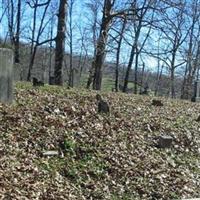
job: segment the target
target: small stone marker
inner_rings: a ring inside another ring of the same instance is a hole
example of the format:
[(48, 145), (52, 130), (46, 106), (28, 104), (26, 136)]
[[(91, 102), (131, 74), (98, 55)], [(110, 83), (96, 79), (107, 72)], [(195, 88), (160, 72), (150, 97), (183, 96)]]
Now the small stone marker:
[(110, 111), (110, 109), (108, 103), (105, 101), (103, 101), (101, 95), (97, 94), (96, 97), (96, 98), (98, 105), (98, 113), (109, 113)]
[(38, 86), (44, 86), (44, 82), (37, 79), (38, 78), (33, 77), (33, 86), (37, 87)]
[(192, 198), (190, 199), (181, 199), (184, 200), (200, 200), (200, 198)]
[(59, 154), (59, 152), (57, 151), (45, 151), (44, 153), (43, 151), (43, 156), (58, 156)]
[(145, 88), (141, 88), (140, 94), (143, 95), (149, 95), (149, 87), (147, 83), (144, 87)]
[(112, 88), (111, 90), (112, 92), (116, 92), (115, 88)]
[(11, 49), (1, 48), (0, 49), (0, 101), (4, 103), (12, 103), (13, 99), (13, 52)]
[(200, 81), (195, 81), (194, 88), (194, 94), (191, 100), (193, 102), (200, 102)]
[(152, 101), (152, 105), (155, 106), (163, 106), (163, 102), (162, 104), (161, 100), (159, 100), (153, 99)]
[(200, 122), (200, 114), (196, 120), (198, 122)]
[(170, 148), (172, 143), (173, 138), (170, 136), (159, 136), (158, 145), (159, 148)]
[(54, 85), (55, 83), (55, 77), (54, 76), (50, 76), (49, 79), (49, 85)]

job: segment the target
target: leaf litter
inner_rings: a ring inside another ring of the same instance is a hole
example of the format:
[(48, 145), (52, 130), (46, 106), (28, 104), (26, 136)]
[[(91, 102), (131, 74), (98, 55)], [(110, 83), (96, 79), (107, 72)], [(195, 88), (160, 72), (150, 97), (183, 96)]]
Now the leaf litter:
[[(113, 200), (126, 199), (175, 199), (200, 197), (200, 124), (197, 120), (200, 108), (200, 104), (177, 100), (162, 99), (164, 106), (158, 107), (151, 105), (152, 97), (114, 93), (102, 93), (102, 98), (109, 103), (111, 109), (110, 114), (98, 114), (95, 98), (96, 92), (73, 89), (68, 90), (63, 87), (49, 86), (34, 88), (26, 84), (19, 84), (15, 91), (15, 103), (11, 105), (0, 105), (0, 199), (68, 199), (72, 200), (91, 199), (109, 199)], [(168, 135), (173, 137), (173, 146), (168, 149), (157, 148), (155, 144), (158, 135)], [(45, 151), (54, 151), (59, 152), (59, 156), (42, 156)]]

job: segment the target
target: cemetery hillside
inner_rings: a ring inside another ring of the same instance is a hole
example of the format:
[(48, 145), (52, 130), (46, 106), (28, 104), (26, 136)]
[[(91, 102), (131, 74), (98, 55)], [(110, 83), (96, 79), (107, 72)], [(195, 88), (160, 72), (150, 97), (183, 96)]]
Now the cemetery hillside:
[[(114, 200), (179, 199), (200, 197), (200, 163), (199, 159), (200, 153), (200, 123), (199, 116), (200, 104), (187, 101), (138, 95), (110, 92), (99, 92), (86, 90), (70, 89), (64, 87), (54, 86), (34, 87), (28, 83), (17, 83), (14, 92), (14, 102), (10, 105), (0, 103), (0, 199), (57, 199), (82, 200), (86, 199), (103, 200)], [(98, 112), (98, 106), (97, 93), (109, 106), (109, 113)]]
[(189, 200), (200, 200), (200, 0), (0, 0), (0, 200)]

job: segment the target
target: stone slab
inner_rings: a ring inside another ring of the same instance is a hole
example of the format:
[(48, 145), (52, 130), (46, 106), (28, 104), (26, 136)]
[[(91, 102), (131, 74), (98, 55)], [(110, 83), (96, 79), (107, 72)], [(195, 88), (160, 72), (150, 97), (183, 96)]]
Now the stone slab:
[(159, 136), (158, 146), (161, 148), (170, 148), (173, 140), (174, 139), (170, 136)]
[(12, 103), (13, 99), (13, 51), (10, 49), (4, 48), (0, 48), (0, 101), (4, 103)]
[(200, 198), (192, 198), (190, 199), (181, 199), (184, 200), (200, 200)]
[(52, 151), (54, 150), (50, 151), (47, 151), (43, 152), (43, 156), (58, 156), (59, 154), (59, 152), (57, 151)]

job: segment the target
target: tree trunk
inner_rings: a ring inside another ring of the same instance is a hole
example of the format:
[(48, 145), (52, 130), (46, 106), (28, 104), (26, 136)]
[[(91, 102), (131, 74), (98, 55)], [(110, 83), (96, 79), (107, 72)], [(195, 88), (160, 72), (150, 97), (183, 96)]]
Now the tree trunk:
[[(141, 30), (142, 26), (142, 18), (141, 18), (138, 25), (137, 26), (136, 32), (135, 33), (135, 37), (132, 47), (130, 56), (128, 66), (126, 72), (124, 83), (123, 92), (126, 92), (128, 86), (129, 76), (132, 65), (134, 58), (136, 52), (137, 57), (136, 60), (136, 64), (135, 69), (136, 71), (138, 67), (137, 64), (138, 66), (138, 57), (140, 52), (139, 52), (137, 48), (139, 47), (137, 46)], [(137, 72), (135, 71), (136, 75), (135, 76), (135, 80), (136, 81), (137, 81)], [(137, 86), (135, 86), (135, 89), (134, 89), (137, 93)], [(136, 82), (135, 82), (135, 84), (137, 84)]]
[(175, 67), (176, 69), (175, 64), (176, 52), (176, 48), (172, 48), (174, 49), (172, 53), (171, 67), (171, 71), (170, 69), (171, 73), (170, 77), (171, 85), (171, 98), (175, 98)]
[(19, 43), (20, 33), (21, 17), (21, 0), (18, 0), (17, 11), (17, 29), (16, 27), (17, 31), (16, 29), (15, 44), (14, 42), (15, 46), (14, 57), (15, 63), (20, 63), (20, 59), (19, 50), (20, 48)]
[(134, 71), (135, 75), (134, 80), (135, 78), (134, 83), (135, 81), (134, 88), (134, 94), (137, 94), (138, 88), (138, 62), (139, 56), (138, 47), (136, 47), (136, 51), (135, 66), (135, 73)]
[[(156, 83), (156, 86), (157, 84), (156, 89), (154, 94), (156, 97), (158, 93), (160, 88), (160, 83), (162, 78), (162, 74), (164, 66), (165, 65), (162, 65), (160, 70), (158, 70), (158, 75)], [(160, 68), (160, 67), (159, 66), (159, 68)]]
[(121, 44), (123, 39), (123, 35), (126, 25), (126, 19), (124, 19), (121, 30), (120, 36), (117, 47), (116, 62), (115, 77), (115, 91), (118, 92), (119, 80), (119, 64), (120, 56), (121, 48)]
[(37, 50), (37, 46), (34, 46), (34, 48), (31, 56), (28, 70), (27, 81), (31, 81), (31, 72), (33, 68), (35, 58)]
[[(31, 72), (34, 64), (36, 53), (39, 45), (40, 46), (41, 44), (45, 44), (45, 43), (50, 40), (46, 40), (41, 43), (39, 43), (39, 40), (42, 33), (44, 29), (43, 25), (45, 18), (46, 14), (50, 1), (50, 0), (43, 4), (38, 4), (38, 0), (36, 0), (34, 4), (34, 15), (33, 24), (32, 37), (31, 50), (30, 55), (30, 59), (28, 73), (27, 80), (30, 81), (31, 77)], [(37, 8), (41, 6), (45, 6), (44, 12), (43, 12), (39, 27), (38, 32), (36, 39), (35, 38), (36, 25), (37, 15)]]
[(131, 51), (129, 62), (127, 68), (124, 81), (123, 92), (126, 92), (128, 84), (130, 71), (131, 69), (134, 58), (135, 52), (135, 45), (133, 45)]
[(195, 77), (195, 76), (198, 66), (200, 50), (200, 44), (198, 44), (198, 46), (195, 57), (195, 60), (192, 64), (192, 51), (191, 54), (188, 60), (188, 67), (187, 67), (185, 72), (183, 84), (181, 98), (184, 99), (190, 99), (192, 95), (192, 83)]
[(100, 31), (100, 34), (97, 42), (96, 55), (94, 61), (94, 65), (95, 69), (93, 83), (93, 89), (98, 90), (102, 89), (101, 88), (102, 78), (102, 69), (105, 58), (106, 52), (105, 52), (107, 41), (109, 28), (112, 21), (111, 12), (114, 2), (113, 2), (110, 0), (105, 0), (104, 3), (104, 8), (102, 20)]
[(116, 58), (116, 62), (115, 77), (115, 91), (118, 92), (118, 88), (119, 82), (118, 84), (119, 80), (119, 61), (120, 57), (119, 59), (120, 55), (120, 48), (118, 43), (117, 55)]
[(50, 37), (51, 39), (50, 44), (49, 59), (49, 77), (47, 78), (49, 78), (48, 82), (50, 83), (48, 84), (52, 84), (52, 76), (53, 78), (52, 73), (52, 64), (53, 50), (53, 26), (54, 28), (53, 23), (53, 18), (51, 22), (50, 33)]
[[(30, 80), (31, 78), (31, 73), (34, 62), (35, 55), (33, 55), (34, 49), (35, 49), (34, 47), (35, 33), (36, 27), (37, 11), (37, 6), (34, 7), (33, 19), (32, 30), (31, 43), (30, 56), (30, 60), (29, 64), (28, 69), (27, 81), (32, 81)], [(38, 0), (36, 0), (35, 3), (36, 5), (38, 2)]]
[(55, 72), (54, 70), (55, 84), (58, 85), (63, 85), (63, 81), (62, 72), (64, 56), (65, 48), (65, 35), (66, 27), (65, 23), (66, 19), (67, 1), (68, 0), (60, 0), (59, 11), (58, 18), (57, 33), (56, 40), (55, 57)]
[(143, 87), (144, 89), (144, 74), (145, 68), (145, 64), (143, 61), (142, 70), (141, 78), (141, 82), (140, 85), (141, 83), (140, 90), (140, 95), (142, 92)]
[[(98, 6), (96, 6), (99, 3), (95, 4), (95, 8), (96, 9), (91, 9), (93, 10), (94, 20), (92, 26), (93, 43), (94, 50), (93, 57), (94, 55), (93, 59), (95, 59), (96, 55), (97, 45), (97, 32), (98, 16), (97, 18), (98, 12)], [(94, 76), (95, 69), (94, 60), (92, 61), (92, 65), (89, 71), (89, 76), (87, 81), (87, 85), (86, 88), (89, 89), (92, 83)]]
[(69, 76), (68, 85), (71, 87), (75, 86), (74, 85), (74, 76), (73, 61), (73, 29), (72, 24), (73, 18), (72, 20), (73, 16), (73, 7), (74, 1), (72, 0), (70, 1), (69, 12), (69, 38), (70, 42), (69, 40), (70, 53), (70, 57), (69, 72)]
[(94, 65), (94, 61), (92, 61), (92, 65), (90, 70), (89, 71), (89, 76), (87, 81), (87, 85), (86, 88), (89, 89), (94, 77), (95, 66)]
[(171, 75), (170, 79), (171, 83), (171, 98), (175, 98), (175, 84), (174, 86), (175, 82), (174, 84), (175, 73), (174, 75), (175, 72), (173, 67), (171, 70)]

